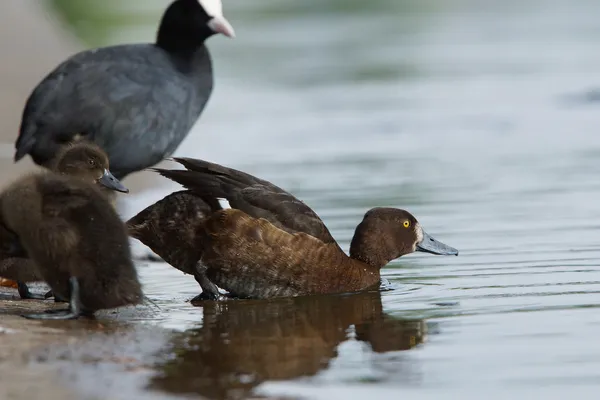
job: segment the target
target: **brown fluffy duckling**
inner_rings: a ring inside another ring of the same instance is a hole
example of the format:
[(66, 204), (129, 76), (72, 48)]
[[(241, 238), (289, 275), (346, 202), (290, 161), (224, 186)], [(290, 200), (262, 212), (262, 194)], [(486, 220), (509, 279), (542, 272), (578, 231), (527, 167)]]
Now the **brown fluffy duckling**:
[(186, 273), (193, 274), (204, 292), (199, 298), (219, 298), (218, 287), (225, 289), (233, 296), (247, 298), (262, 298), (359, 291), (379, 284), (381, 268), (395, 258), (417, 251), (443, 255), (458, 255), (458, 251), (436, 240), (427, 234), (416, 219), (408, 211), (392, 208), (374, 208), (368, 211), (357, 228), (350, 247), (350, 256), (346, 255), (333, 238), (321, 219), (309, 207), (289, 193), (271, 183), (242, 172), (204, 161), (186, 158), (173, 158), (188, 170), (155, 169), (160, 174), (184, 186), (187, 190), (173, 193), (142, 211), (127, 222), (130, 234), (149, 247), (174, 267)]
[(95, 182), (109, 198), (113, 203), (115, 198), (115, 192), (129, 193), (129, 191), (118, 179), (114, 177), (109, 168), (109, 159), (106, 153), (97, 144), (87, 141), (80, 140), (63, 146), (57, 153), (54, 159), (47, 165), (50, 170), (58, 174), (67, 175), (89, 182)]
[[(66, 175), (92, 183), (96, 183), (113, 203), (115, 191), (127, 193), (128, 189), (112, 175), (109, 169), (109, 161), (107, 155), (100, 147), (93, 143), (84, 141), (78, 141), (62, 147), (57, 153), (55, 158), (49, 163), (48, 168), (57, 174)], [(8, 248), (15, 250), (23, 251), (19, 243), (15, 241), (16, 235), (3, 228), (0, 232), (0, 246), (5, 246), (5, 251), (0, 250), (0, 276), (16, 281), (20, 297), (26, 299), (44, 299), (53, 295), (50, 291), (44, 295), (30, 293), (27, 283), (42, 280), (40, 275), (26, 255), (7, 254)]]
[[(74, 168), (69, 175), (50, 172), (41, 172), (25, 176), (8, 186), (0, 195), (0, 214), (4, 228), (16, 236), (20, 245), (40, 276), (50, 287), (56, 298), (69, 299), (70, 309), (54, 313), (34, 314), (26, 317), (38, 319), (63, 319), (76, 318), (81, 315), (90, 315), (99, 310), (139, 303), (142, 299), (142, 291), (131, 257), (127, 232), (118, 215), (98, 186), (95, 181), (118, 188), (120, 184), (95, 157), (87, 157), (95, 161), (78, 162), (79, 168), (73, 167), (77, 162), (67, 163), (68, 168)], [(8, 251), (23, 255), (18, 246)], [(81, 146), (74, 146), (70, 149), (77, 153)], [(63, 158), (68, 159), (68, 151)]]

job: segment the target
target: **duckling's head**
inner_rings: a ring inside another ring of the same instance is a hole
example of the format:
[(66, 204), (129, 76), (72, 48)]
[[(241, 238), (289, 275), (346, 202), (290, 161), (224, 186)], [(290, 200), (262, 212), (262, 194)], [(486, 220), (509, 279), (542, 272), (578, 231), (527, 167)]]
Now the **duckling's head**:
[(357, 259), (373, 266), (381, 268), (390, 261), (401, 256), (417, 251), (440, 255), (458, 255), (458, 250), (438, 241), (425, 232), (415, 217), (405, 210), (390, 208), (378, 207), (368, 211), (357, 228), (350, 247), (350, 254), (352, 258)]
[(109, 159), (105, 152), (97, 145), (89, 142), (80, 141), (64, 146), (55, 158), (55, 162), (50, 166), (54, 172), (71, 176), (90, 182), (94, 182), (112, 190), (126, 193), (130, 192), (118, 179), (113, 176), (109, 169)]

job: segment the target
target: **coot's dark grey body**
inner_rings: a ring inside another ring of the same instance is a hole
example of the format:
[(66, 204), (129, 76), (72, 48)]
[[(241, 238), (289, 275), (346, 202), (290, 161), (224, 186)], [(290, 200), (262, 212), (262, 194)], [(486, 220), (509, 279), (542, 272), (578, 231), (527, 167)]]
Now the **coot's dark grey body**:
[[(176, 0), (166, 10), (159, 28), (156, 44), (133, 44), (107, 47), (81, 52), (64, 61), (37, 86), (29, 98), (23, 113), (20, 131), (16, 144), (15, 162), (29, 153), (36, 164), (46, 165), (61, 145), (80, 135), (102, 147), (109, 156), (112, 173), (119, 179), (131, 173), (152, 166), (173, 153), (188, 133), (202, 112), (212, 92), (213, 76), (211, 58), (203, 42), (217, 31), (233, 37), (233, 31), (222, 17), (209, 15), (197, 0)], [(225, 21), (226, 25), (213, 23)]]

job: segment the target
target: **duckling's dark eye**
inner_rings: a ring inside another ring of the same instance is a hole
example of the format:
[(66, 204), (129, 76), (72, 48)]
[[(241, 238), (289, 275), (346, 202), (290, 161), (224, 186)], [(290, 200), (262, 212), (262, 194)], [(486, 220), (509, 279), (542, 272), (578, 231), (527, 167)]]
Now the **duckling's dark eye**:
[(410, 221), (406, 220), (403, 222), (403, 226), (406, 228), (409, 228), (411, 224)]
[(94, 166), (96, 165), (95, 160), (91, 159), (88, 161), (88, 162), (90, 166)]

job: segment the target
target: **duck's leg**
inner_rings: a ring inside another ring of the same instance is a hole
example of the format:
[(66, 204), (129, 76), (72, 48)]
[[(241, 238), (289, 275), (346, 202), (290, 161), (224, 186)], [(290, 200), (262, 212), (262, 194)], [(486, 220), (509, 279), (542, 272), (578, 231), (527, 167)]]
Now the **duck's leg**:
[(218, 288), (214, 283), (210, 281), (206, 275), (206, 267), (200, 261), (196, 264), (194, 276), (196, 280), (202, 288), (202, 293), (192, 299), (191, 302), (196, 302), (206, 300), (221, 300), (225, 297), (219, 293)]
[(87, 314), (83, 312), (83, 309), (80, 298), (80, 290), (77, 278), (71, 277), (69, 281), (71, 292), (69, 305), (69, 309), (65, 310), (49, 310), (50, 312), (34, 314), (22, 315), (24, 317), (29, 319), (48, 320), (58, 320), (75, 319)]
[(31, 293), (26, 283), (24, 282), (17, 281), (17, 285), (19, 296), (20, 294), (21, 299), (27, 299), (44, 300), (46, 299), (45, 295)]

